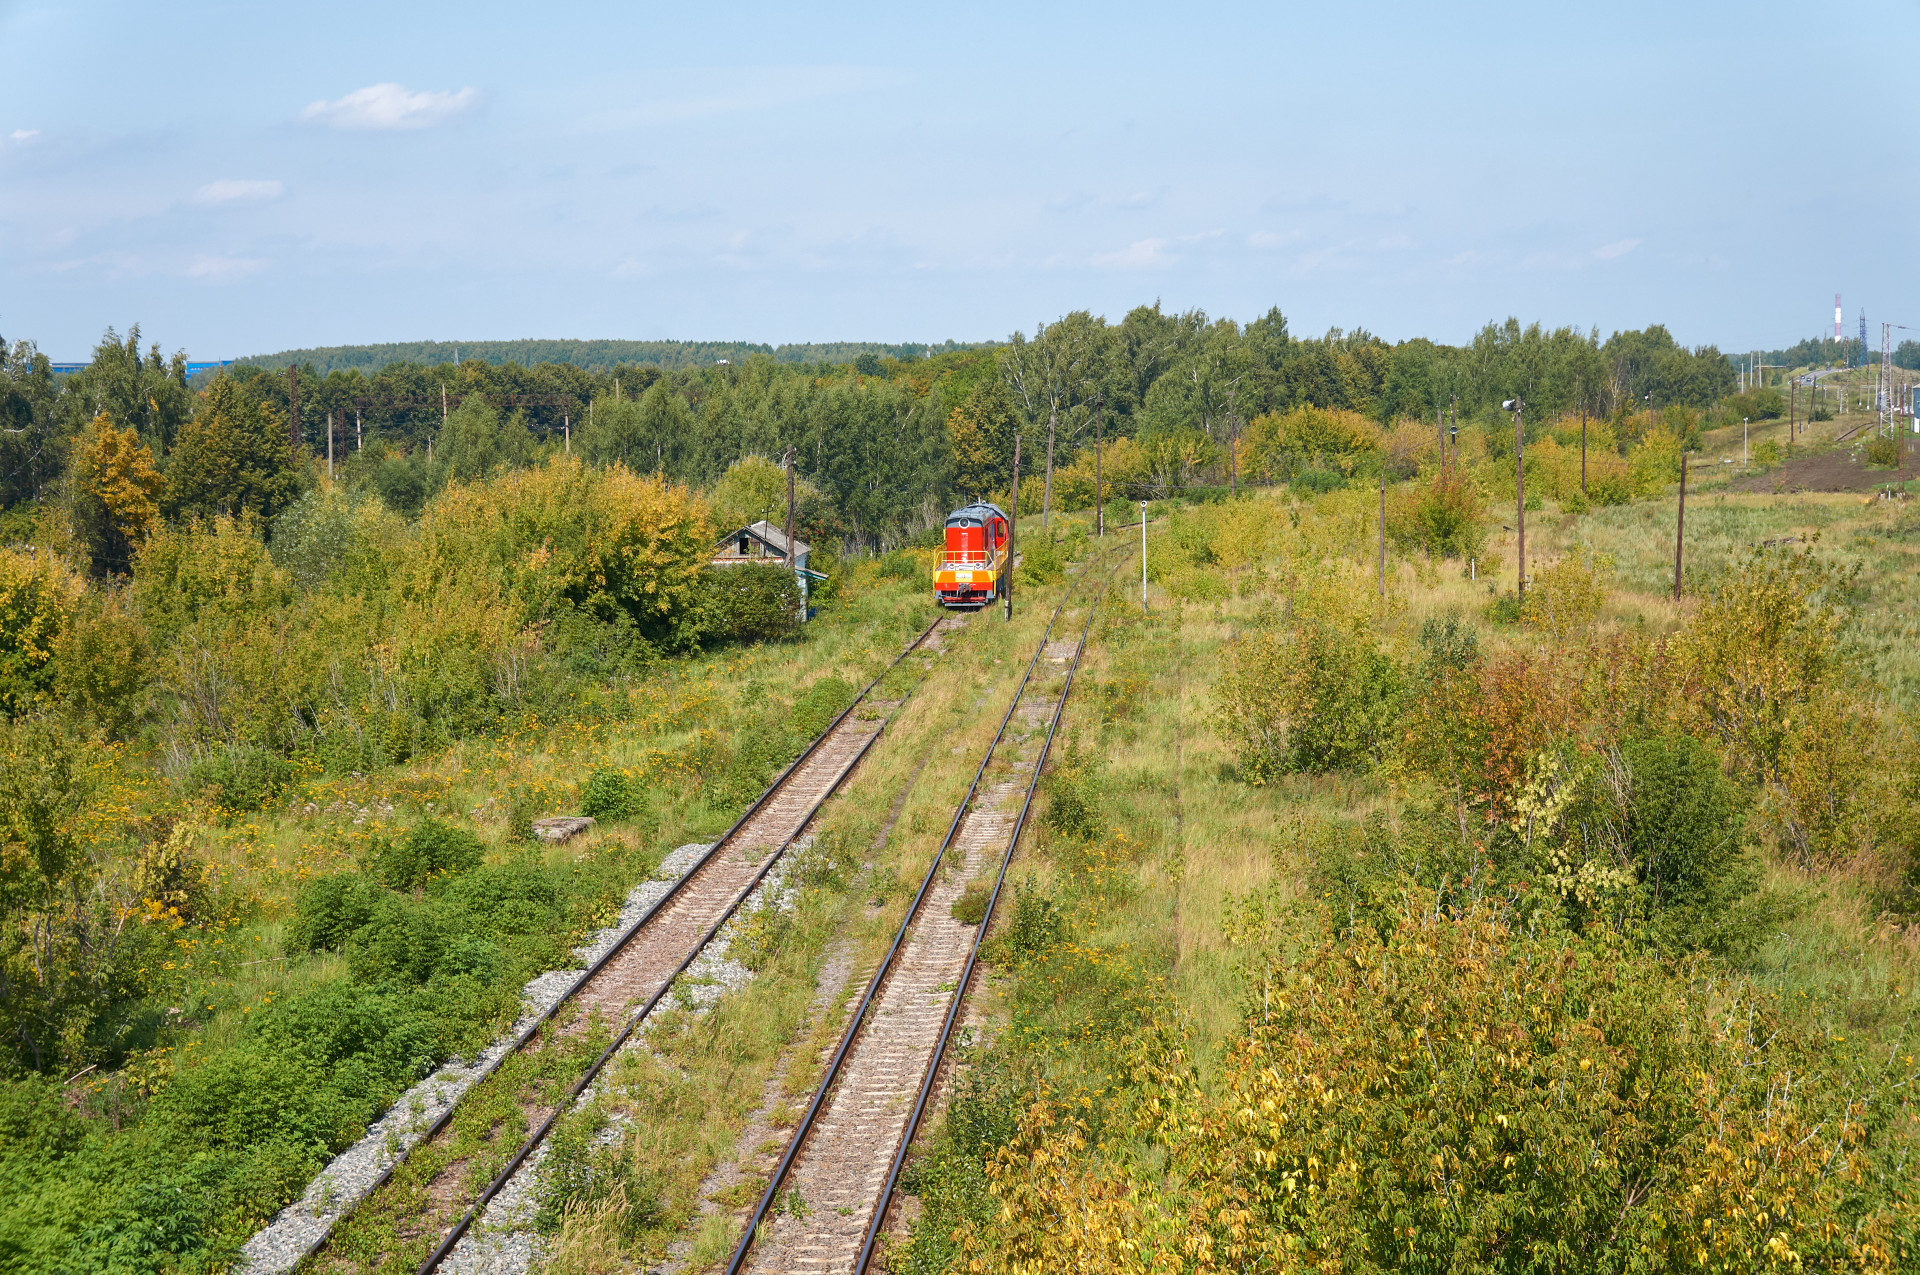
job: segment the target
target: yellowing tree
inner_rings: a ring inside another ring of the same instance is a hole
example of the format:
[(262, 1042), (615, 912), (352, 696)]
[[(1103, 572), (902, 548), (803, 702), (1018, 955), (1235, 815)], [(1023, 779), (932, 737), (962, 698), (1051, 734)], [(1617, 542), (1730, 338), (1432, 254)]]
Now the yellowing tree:
[(152, 532), (160, 517), (160, 497), (166, 482), (155, 468), (153, 454), (132, 429), (118, 431), (104, 412), (93, 419), (92, 430), (76, 447), (71, 468), (74, 532), (87, 549), (95, 575), (129, 572), (134, 549)]

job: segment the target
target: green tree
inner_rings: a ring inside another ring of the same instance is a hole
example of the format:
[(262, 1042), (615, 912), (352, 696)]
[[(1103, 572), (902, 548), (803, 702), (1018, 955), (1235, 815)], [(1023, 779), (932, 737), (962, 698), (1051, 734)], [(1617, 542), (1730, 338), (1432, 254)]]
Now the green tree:
[(207, 389), (195, 414), (181, 430), (178, 443), (166, 471), (165, 512), (172, 517), (254, 514), (269, 520), (297, 498), (301, 485), (281, 420), (266, 405), (246, 402), (232, 379), (222, 374)]
[(523, 467), (530, 459), (535, 446), (520, 412), (504, 419), (482, 394), (469, 394), (449, 416), (439, 439), (439, 458), (445, 466), (449, 478), (458, 481), (471, 481), (485, 477), (501, 468)]

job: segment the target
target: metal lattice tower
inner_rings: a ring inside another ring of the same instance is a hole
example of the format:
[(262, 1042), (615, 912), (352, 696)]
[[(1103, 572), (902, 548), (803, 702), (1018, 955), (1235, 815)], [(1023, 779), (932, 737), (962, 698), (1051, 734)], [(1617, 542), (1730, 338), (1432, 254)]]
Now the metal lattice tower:
[(1863, 367), (1868, 363), (1867, 322), (1863, 307), (1859, 313), (1858, 360), (1856, 366)]

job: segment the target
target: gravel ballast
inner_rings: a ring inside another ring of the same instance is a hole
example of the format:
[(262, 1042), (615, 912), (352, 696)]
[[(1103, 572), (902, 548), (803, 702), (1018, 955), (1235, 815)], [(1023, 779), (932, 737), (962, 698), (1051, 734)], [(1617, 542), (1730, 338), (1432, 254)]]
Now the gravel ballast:
[[(498, 1067), (522, 1035), (554, 1007), (580, 979), (581, 973), (613, 949), (711, 846), (702, 843), (678, 847), (662, 861), (652, 878), (631, 890), (615, 923), (594, 933), (575, 953), (581, 963), (573, 968), (545, 972), (524, 985), (522, 1014), (510, 1030), (469, 1061), (454, 1058), (404, 1093), (362, 1138), (342, 1152), (316, 1176), (300, 1199), (289, 1205), (242, 1247), (242, 1275), (283, 1275), (365, 1196), (379, 1176), (416, 1144), (427, 1129), (471, 1088)], [(531, 1258), (531, 1212), (527, 1213), (527, 1256), (511, 1267), (474, 1266), (449, 1269), (525, 1271)], [(497, 1207), (519, 1184), (514, 1182), (494, 1202)]]

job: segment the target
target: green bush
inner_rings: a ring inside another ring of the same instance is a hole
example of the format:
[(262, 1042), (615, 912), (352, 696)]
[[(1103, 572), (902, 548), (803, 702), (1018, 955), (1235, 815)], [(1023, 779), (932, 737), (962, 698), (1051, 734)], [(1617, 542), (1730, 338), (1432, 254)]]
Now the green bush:
[(1901, 462), (1901, 444), (1899, 438), (1872, 438), (1865, 446), (1864, 455), (1867, 465), (1886, 468), (1896, 468)]
[(376, 876), (385, 884), (396, 889), (415, 889), (432, 876), (470, 871), (479, 864), (484, 847), (473, 832), (454, 828), (430, 817), (418, 824), (398, 841), (384, 839), (376, 840), (370, 859)]
[(784, 565), (745, 564), (707, 568), (701, 571), (697, 606), (700, 632), (707, 642), (750, 642), (779, 639), (795, 633), (802, 620), (802, 597), (793, 573)]
[(1774, 419), (1785, 415), (1787, 407), (1786, 398), (1777, 388), (1763, 387), (1730, 396), (1722, 401), (1722, 407), (1734, 421), (1744, 418), (1755, 420)]
[(1700, 947), (1728, 954), (1749, 947), (1754, 937), (1741, 923), (1737, 905), (1756, 890), (1761, 876), (1745, 834), (1750, 797), (1724, 774), (1717, 758), (1702, 743), (1685, 735), (1661, 735), (1626, 740), (1619, 750), (1632, 781), (1624, 822), (1625, 840), (1650, 914), (1655, 939), (1686, 951)]
[(416, 902), (391, 892), (384, 892), (376, 899), (369, 919), (351, 935), (345, 947), (351, 978), (362, 984), (398, 982), (424, 983), (433, 976), (447, 952), (450, 940), (450, 927), (438, 906)]
[(1066, 932), (1066, 919), (1064, 913), (1047, 890), (1030, 878), (1016, 883), (1013, 913), (1007, 928), (1005, 938), (1007, 948), (1016, 959), (1029, 959), (1043, 954), (1063, 940)]
[(258, 810), (264, 807), (292, 783), (294, 770), (287, 760), (266, 749), (243, 745), (230, 745), (194, 760), (189, 767), (186, 783), (190, 791), (205, 793), (222, 808), (238, 811)]
[(297, 896), (294, 916), (287, 930), (287, 947), (293, 951), (341, 950), (353, 933), (370, 920), (381, 891), (378, 885), (359, 873), (340, 873), (308, 879)]
[(1017, 546), (1020, 559), (1019, 582), (1029, 585), (1042, 585), (1062, 578), (1064, 570), (1060, 555), (1054, 543), (1042, 535), (1023, 538)]
[(1290, 480), (1289, 485), (1293, 492), (1299, 495), (1310, 497), (1341, 489), (1347, 485), (1347, 478), (1338, 472), (1322, 469), (1306, 469), (1297, 474)]
[(580, 805), (583, 814), (598, 820), (616, 821), (628, 818), (637, 813), (641, 806), (640, 796), (630, 778), (617, 769), (601, 768), (593, 772), (583, 790)]

